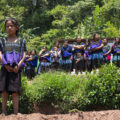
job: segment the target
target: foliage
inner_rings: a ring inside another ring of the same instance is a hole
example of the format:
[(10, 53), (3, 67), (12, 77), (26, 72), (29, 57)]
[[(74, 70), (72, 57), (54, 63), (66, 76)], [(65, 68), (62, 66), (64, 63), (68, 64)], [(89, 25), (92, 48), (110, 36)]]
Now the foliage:
[(93, 15), (91, 14), (94, 7), (94, 0), (87, 0), (83, 1), (85, 0), (81, 0), (77, 2), (73, 5), (72, 6), (68, 6), (69, 16), (74, 20), (76, 24), (82, 22), (86, 16)]
[(34, 38), (29, 40), (29, 42), (27, 42), (27, 49), (29, 50), (33, 49), (32, 50), (34, 49), (38, 51), (39, 53), (39, 50), (43, 47), (41, 46), (45, 46), (47, 44), (45, 42), (39, 41), (42, 39), (40, 37), (36, 37)]
[(107, 38), (111, 38), (111, 36), (115, 37), (119, 37), (120, 36), (119, 32), (120, 34), (120, 30), (117, 29), (114, 25), (109, 22), (108, 22), (105, 24), (106, 26), (103, 30), (106, 35)]
[[(72, 39), (78, 37), (76, 36), (80, 36), (83, 38), (91, 38), (91, 36), (95, 33), (99, 33), (101, 37), (108, 37), (112, 38), (118, 36), (120, 36), (120, 20), (119, 22), (120, 16), (120, 1), (118, 0), (64, 0), (51, 0), (53, 1), (47, 0), (10, 0), (12, 1), (6, 0), (1, 0), (0, 3), (0, 37), (5, 37), (6, 35), (4, 32), (4, 23), (3, 25), (4, 20), (8, 17), (15, 17), (20, 23), (20, 36), (24, 37), (25, 38), (28, 45), (28, 49), (34, 49), (36, 48), (38, 52), (40, 50), (42, 45), (47, 45), (48, 48), (51, 48), (56, 40), (61, 39)], [(36, 44), (38, 44), (37, 48)], [(32, 45), (31, 47), (29, 46)]]
[(5, 32), (4, 34), (5, 28), (3, 21), (0, 25), (0, 38), (2, 38), (7, 36)]
[[(101, 68), (98, 75), (97, 73), (96, 75), (95, 70), (93, 75), (89, 73), (85, 76), (70, 75), (66, 73), (62, 72), (53, 72), (53, 71), (36, 76), (33, 81), (28, 81), (26, 77), (22, 77), (22, 92), (20, 98), (20, 112), (25, 113), (29, 113), (34, 111), (33, 107), (35, 103), (39, 108), (42, 104), (52, 105), (50, 106), (56, 107), (61, 110), (62, 113), (65, 113), (73, 109), (83, 110), (104, 109), (119, 109), (120, 107), (120, 101), (119, 103), (120, 97), (120, 80), (119, 78), (120, 74), (120, 70), (114, 65), (111, 67), (110, 63), (108, 66), (107, 64)], [(11, 99), (8, 103), (9, 113), (12, 112), (12, 104)]]

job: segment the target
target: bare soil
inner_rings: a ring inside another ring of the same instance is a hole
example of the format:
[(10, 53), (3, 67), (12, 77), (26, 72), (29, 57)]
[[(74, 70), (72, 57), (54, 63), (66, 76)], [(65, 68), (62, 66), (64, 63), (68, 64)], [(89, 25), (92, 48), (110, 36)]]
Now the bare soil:
[(28, 114), (24, 114), (12, 115), (4, 116), (0, 115), (0, 120), (120, 120), (120, 110), (110, 110), (106, 111), (100, 111), (84, 112), (72, 112), (68, 114), (61, 114), (47, 115), (39, 113)]

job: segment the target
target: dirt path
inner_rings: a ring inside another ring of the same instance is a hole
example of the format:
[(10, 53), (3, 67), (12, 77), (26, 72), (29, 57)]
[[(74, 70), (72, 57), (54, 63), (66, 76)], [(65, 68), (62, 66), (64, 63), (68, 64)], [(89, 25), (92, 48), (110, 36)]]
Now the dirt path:
[(0, 120), (120, 120), (120, 110), (111, 110), (107, 111), (103, 111), (95, 112), (97, 111), (89, 112), (81, 112), (65, 114), (60, 114), (50, 115), (46, 115), (38, 113), (28, 114), (24, 115), (26, 114), (22, 114), (15, 116), (17, 115), (1, 116), (0, 114)]

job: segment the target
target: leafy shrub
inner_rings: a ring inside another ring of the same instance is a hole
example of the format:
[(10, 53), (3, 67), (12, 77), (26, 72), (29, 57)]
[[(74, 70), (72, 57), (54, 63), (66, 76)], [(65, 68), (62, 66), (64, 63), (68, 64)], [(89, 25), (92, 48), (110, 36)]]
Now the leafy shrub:
[(119, 102), (120, 96), (120, 90), (119, 86), (120, 86), (119, 80), (119, 76), (120, 74), (119, 69), (115, 66), (113, 64), (112, 68), (111, 65), (104, 65), (106, 66), (102, 66), (98, 75), (94, 74), (95, 75), (90, 75), (90, 74), (86, 76), (88, 78), (83, 80), (88, 81), (86, 80), (90, 81), (85, 85), (83, 85), (84, 87), (84, 93), (82, 94), (76, 93), (78, 94), (77, 98), (78, 96), (76, 103), (77, 101), (78, 109), (88, 110), (91, 109), (112, 109), (119, 108), (120, 106)]
[(109, 109), (118, 108), (120, 107), (119, 102), (120, 97), (119, 78), (119, 71), (117, 67), (113, 65), (114, 66), (108, 65), (104, 65), (100, 70), (99, 74), (95, 74), (93, 75), (89, 73), (85, 76), (70, 75), (62, 72), (48, 72), (36, 77), (32, 82), (32, 83), (27, 85), (25, 92), (26, 96), (29, 98), (29, 102), (32, 103), (37, 102), (38, 107), (42, 104), (44, 103), (51, 104), (54, 106), (59, 106), (57, 107), (63, 111), (61, 112), (67, 112), (72, 109), (86, 110), (97, 109), (101, 108), (102, 107), (105, 109)]
[[(111, 65), (106, 65), (102, 66), (99, 72), (99, 74), (93, 74), (87, 73), (87, 75), (80, 75), (82, 76), (74, 75), (70, 75), (66, 73), (62, 72), (53, 72), (44, 73), (35, 77), (33, 81), (28, 81), (26, 77), (22, 77), (22, 92), (20, 98), (20, 112), (23, 113), (29, 113), (34, 112), (34, 111), (33, 107), (35, 103), (39, 109), (42, 104), (52, 105), (55, 109), (57, 107), (63, 113), (65, 113), (73, 109), (83, 110), (104, 109), (113, 109), (120, 108), (120, 85), (119, 81), (120, 71), (114, 64), (111, 68)], [(10, 100), (8, 103), (9, 112), (12, 112), (12, 103)]]

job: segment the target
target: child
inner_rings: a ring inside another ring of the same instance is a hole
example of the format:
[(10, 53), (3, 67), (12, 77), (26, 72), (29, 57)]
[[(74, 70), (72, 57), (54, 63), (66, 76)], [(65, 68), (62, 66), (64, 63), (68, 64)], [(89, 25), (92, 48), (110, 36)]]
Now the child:
[(37, 67), (37, 58), (38, 60), (37, 55), (35, 50), (32, 50), (30, 58), (29, 58), (25, 61), (29, 62), (29, 65), (30, 69), (28, 71), (29, 74), (28, 75), (29, 78), (31, 79), (35, 77), (35, 67)]
[(21, 90), (21, 77), (20, 68), (25, 58), (26, 45), (24, 39), (18, 37), (19, 28), (18, 23), (14, 18), (8, 18), (5, 22), (5, 29), (8, 35), (8, 37), (0, 40), (0, 59), (2, 63), (0, 78), (0, 90), (2, 93), (2, 112), (5, 116), (6, 112), (6, 107), (8, 98), (8, 94), (11, 93), (12, 93), (12, 97), (13, 103), (14, 114), (18, 114), (19, 95), (19, 94)]
[(50, 51), (51, 55), (50, 53), (51, 58), (51, 62), (53, 67), (57, 69), (59, 67), (60, 55), (60, 50), (56, 47), (58, 46), (54, 46), (52, 50)]
[(85, 51), (84, 55), (85, 65), (85, 70), (88, 70), (90, 72), (92, 71), (92, 67), (91, 64), (92, 66), (91, 61), (91, 57), (90, 44), (88, 43), (91, 43), (87, 40), (86, 39)]
[(50, 54), (46, 46), (44, 46), (42, 50), (40, 52), (38, 56), (39, 56), (39, 61), (40, 61), (37, 72), (39, 75), (41, 71), (45, 71), (48, 70), (49, 66), (50, 68)]
[[(75, 61), (77, 54), (77, 53), (81, 53), (81, 61), (80, 59), (81, 62), (79, 64), (81, 63), (81, 69), (83, 72), (85, 68), (84, 63), (84, 52), (85, 44), (83, 43), (81, 38), (79, 36), (73, 46), (74, 50), (73, 54), (74, 52), (74, 57), (73, 62), (75, 62)], [(73, 64), (73, 69), (74, 67), (74, 63)]]
[(67, 40), (65, 41), (64, 42), (63, 47), (61, 49), (61, 53), (62, 59), (60, 61), (61, 67), (62, 65), (62, 69), (68, 72), (70, 72), (72, 67), (72, 46), (69, 45)]
[(108, 46), (108, 40), (105, 38), (103, 41), (104, 46), (103, 49), (103, 62), (106, 63), (110, 63), (111, 57), (111, 48), (109, 44)]
[(115, 39), (115, 42), (113, 46), (112, 45), (113, 57), (113, 62), (117, 63), (117, 67), (118, 65), (120, 68), (120, 40), (117, 36)]
[(30, 61), (26, 61), (30, 58), (31, 58), (31, 51), (27, 51), (26, 53), (25, 62), (24, 60), (25, 64), (25, 74), (28, 76), (26, 77), (30, 79)]
[(94, 40), (90, 42), (91, 58), (92, 65), (92, 69), (96, 69), (96, 68), (100, 67), (101, 63), (102, 65), (103, 58), (103, 54), (102, 49), (104, 45), (103, 44), (101, 40), (99, 40), (99, 35), (98, 34), (94, 34), (93, 39)]
[(27, 59), (31, 57), (31, 51), (27, 51), (25, 59)]
[(76, 65), (75, 63), (76, 68), (75, 66), (76, 70), (76, 72), (77, 74), (79, 70), (82, 74), (83, 69), (82, 67), (82, 63), (83, 65), (81, 58), (82, 60), (82, 54), (78, 52), (76, 56), (75, 61)]

